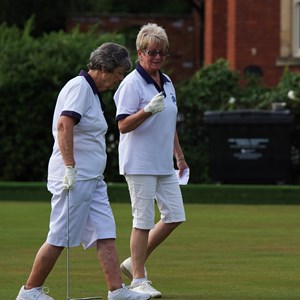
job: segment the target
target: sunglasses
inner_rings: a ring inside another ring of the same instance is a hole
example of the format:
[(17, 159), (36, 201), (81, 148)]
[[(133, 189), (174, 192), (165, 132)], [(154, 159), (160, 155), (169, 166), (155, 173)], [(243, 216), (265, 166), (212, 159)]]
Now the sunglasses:
[(161, 57), (165, 57), (169, 56), (168, 52), (163, 50), (158, 51), (156, 50), (143, 50), (143, 52), (149, 56), (153, 57), (157, 56), (158, 53)]

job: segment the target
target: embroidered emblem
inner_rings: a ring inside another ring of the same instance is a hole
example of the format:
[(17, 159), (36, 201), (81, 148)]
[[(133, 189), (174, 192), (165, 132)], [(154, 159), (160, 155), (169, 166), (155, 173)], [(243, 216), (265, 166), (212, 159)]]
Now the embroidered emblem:
[(176, 100), (175, 96), (171, 93), (172, 102), (175, 104), (176, 104)]

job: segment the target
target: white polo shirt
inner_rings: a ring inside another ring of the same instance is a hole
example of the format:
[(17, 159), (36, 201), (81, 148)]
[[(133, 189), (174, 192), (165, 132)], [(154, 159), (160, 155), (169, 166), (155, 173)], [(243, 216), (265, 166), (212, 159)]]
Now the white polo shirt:
[[(173, 154), (175, 128), (176, 130), (177, 110), (175, 90), (170, 78), (166, 75), (160, 72), (161, 79), (163, 83), (163, 89), (165, 93), (165, 109), (162, 111), (151, 116), (138, 127), (134, 130), (125, 134), (120, 134), (119, 151), (119, 170), (122, 175), (128, 174), (169, 175), (174, 173)], [(160, 90), (147, 72), (138, 64), (135, 70), (130, 73), (121, 83), (114, 96), (115, 103), (117, 108), (116, 119), (119, 120), (127, 116), (135, 113), (145, 107), (150, 101)]]
[(78, 122), (74, 127), (74, 157), (78, 171), (77, 176), (77, 180), (86, 180), (96, 178), (102, 178), (103, 173), (106, 165), (106, 150), (105, 135), (107, 131), (107, 124), (103, 114), (101, 97), (97, 88), (93, 80), (86, 71), (81, 71), (79, 75), (68, 82), (63, 88), (59, 94), (54, 113), (52, 129), (54, 140), (53, 150), (48, 167), (48, 180), (58, 181), (62, 181), (65, 171), (65, 166), (58, 146), (57, 135), (57, 126), (58, 120), (61, 115), (73, 116)]

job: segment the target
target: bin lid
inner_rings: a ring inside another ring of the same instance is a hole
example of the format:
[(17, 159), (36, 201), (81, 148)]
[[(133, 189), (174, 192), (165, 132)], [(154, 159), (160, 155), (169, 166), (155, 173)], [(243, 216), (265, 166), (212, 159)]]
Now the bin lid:
[(274, 124), (282, 123), (286, 124), (293, 123), (294, 117), (289, 110), (284, 110), (276, 111), (268, 110), (246, 109), (240, 109), (242, 110), (226, 111), (206, 111), (204, 114), (204, 123), (211, 124), (233, 124), (237, 123), (241, 124), (244, 123), (249, 124), (247, 123)]

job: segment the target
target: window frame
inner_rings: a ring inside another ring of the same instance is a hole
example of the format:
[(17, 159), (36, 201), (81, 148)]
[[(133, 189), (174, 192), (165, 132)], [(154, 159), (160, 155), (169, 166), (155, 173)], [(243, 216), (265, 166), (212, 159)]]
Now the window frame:
[(292, 52), (294, 57), (300, 57), (300, 0), (293, 0), (293, 6), (292, 25), (293, 23), (292, 30), (293, 31), (292, 38)]

